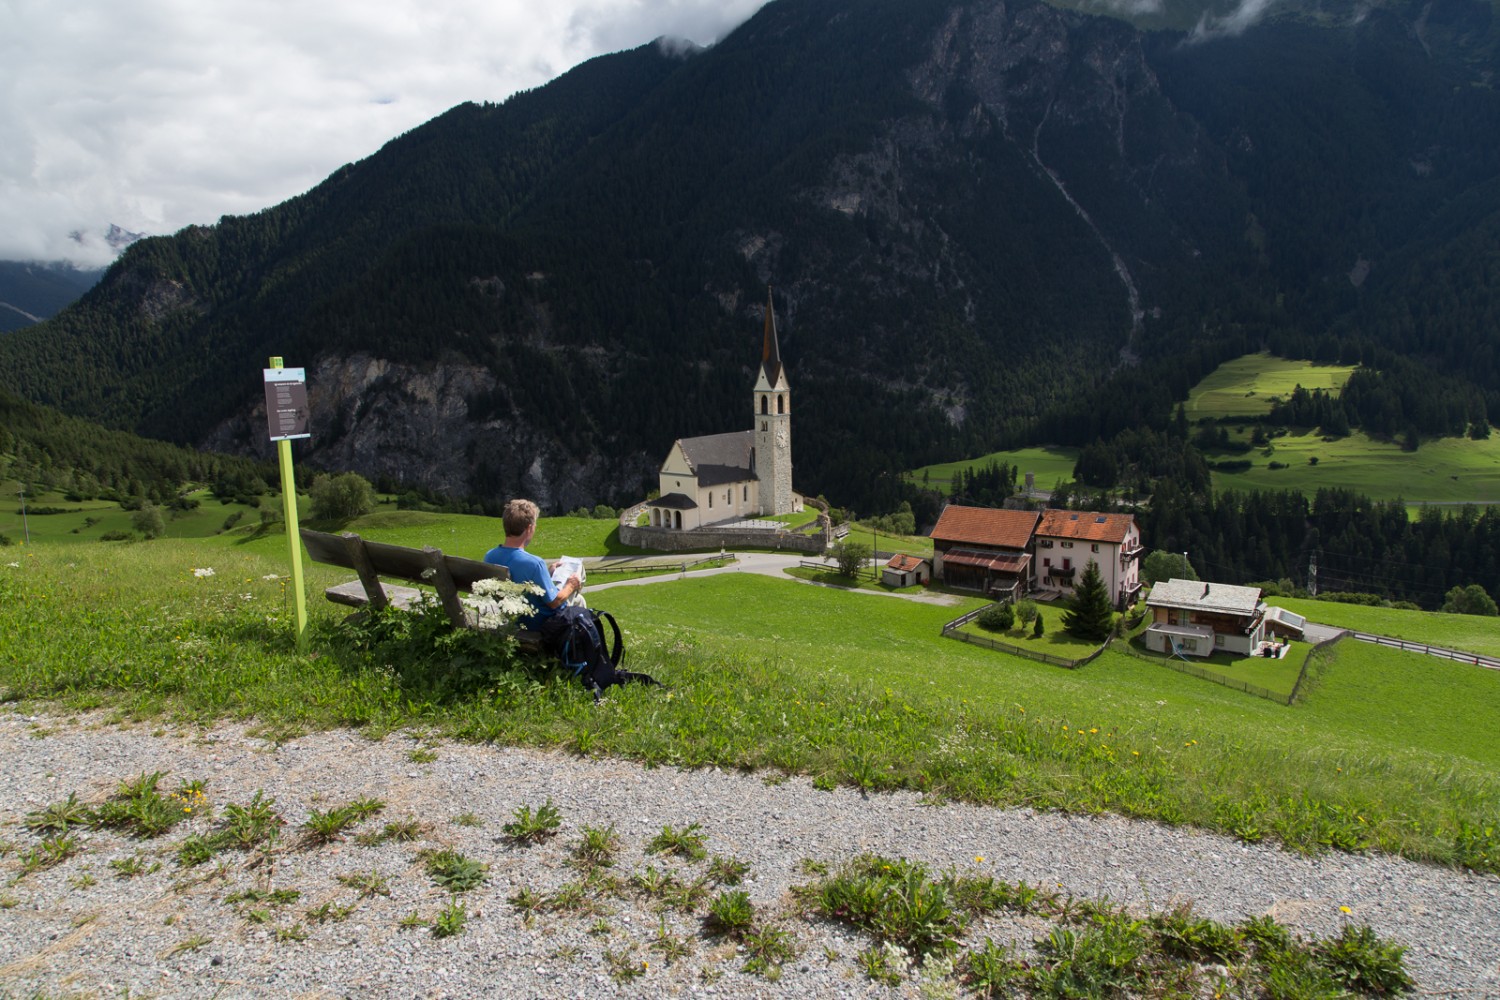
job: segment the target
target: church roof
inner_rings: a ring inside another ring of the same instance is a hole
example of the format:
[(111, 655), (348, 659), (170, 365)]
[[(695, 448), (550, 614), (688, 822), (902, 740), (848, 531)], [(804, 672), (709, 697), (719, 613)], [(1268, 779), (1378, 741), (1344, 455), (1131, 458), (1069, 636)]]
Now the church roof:
[(782, 376), (782, 363), (779, 352), (779, 347), (774, 312), (774, 302), (771, 290), (768, 286), (768, 298), (765, 315), (763, 346), (762, 369), (769, 384), (774, 387)]
[(678, 442), (700, 486), (711, 486), (757, 478), (753, 469), (754, 432), (748, 430), (682, 439)]

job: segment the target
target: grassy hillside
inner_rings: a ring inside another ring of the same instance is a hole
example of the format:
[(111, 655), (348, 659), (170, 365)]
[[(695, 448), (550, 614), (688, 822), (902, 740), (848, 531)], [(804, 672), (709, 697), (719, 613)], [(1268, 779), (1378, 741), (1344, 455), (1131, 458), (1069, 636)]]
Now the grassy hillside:
[[(1500, 845), (1491, 820), (1500, 810), (1500, 749), (1473, 734), (1487, 730), (1500, 694), (1500, 675), (1350, 643), (1320, 667), (1306, 702), (1288, 709), (1112, 651), (1076, 673), (939, 638), (939, 625), (973, 603), (940, 607), (741, 574), (618, 590), (599, 597), (628, 629), (629, 666), (656, 674), (671, 692), (624, 689), (599, 706), (548, 670), (486, 669), (456, 653), (355, 643), (333, 608), (314, 596), (312, 649), (301, 656), (292, 647), (283, 535), (231, 535), (119, 545), (59, 544), (0, 552), (0, 698), (58, 702), (65, 710), (106, 709), (115, 717), (255, 718), (271, 732), (354, 724), (374, 733), (415, 726), (464, 737), (623, 755), (650, 762), (775, 768), (866, 788), (912, 787), (977, 801), (1089, 812), (1107, 810), (1282, 840), (1301, 849), (1365, 846), (1484, 868), (1500, 867)], [(404, 540), (481, 545), (488, 521), (461, 518)], [(312, 566), (311, 594), (347, 574)], [(561, 539), (565, 526), (549, 519), (538, 537)]]
[(1284, 607), (1315, 622), (1447, 648), (1500, 657), (1500, 620), (1487, 617), (1373, 607), (1275, 596), (1266, 603)]
[(946, 492), (950, 489), (953, 476), (970, 467), (977, 471), (992, 463), (1012, 465), (1016, 467), (1018, 481), (1023, 483), (1026, 472), (1034, 473), (1037, 488), (1050, 489), (1058, 480), (1071, 481), (1080, 449), (1067, 447), (1040, 446), (1008, 451), (994, 452), (977, 458), (920, 467), (908, 473), (907, 478), (914, 483)]
[(1269, 412), (1273, 403), (1290, 395), (1298, 384), (1307, 389), (1340, 389), (1354, 370), (1354, 366), (1319, 365), (1309, 361), (1282, 359), (1263, 352), (1242, 357), (1225, 363), (1194, 387), (1184, 408), (1189, 421), (1263, 415)]

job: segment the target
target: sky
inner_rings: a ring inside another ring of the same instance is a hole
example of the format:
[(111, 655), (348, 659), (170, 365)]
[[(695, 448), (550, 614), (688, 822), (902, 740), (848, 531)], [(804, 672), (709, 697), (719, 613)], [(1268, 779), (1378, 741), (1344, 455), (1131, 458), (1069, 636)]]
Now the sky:
[(0, 260), (70, 260), (82, 266), (100, 266), (113, 257), (102, 236), (110, 225), (154, 236), (268, 207), (309, 189), (340, 166), (372, 154), (388, 141), (466, 100), (499, 102), (518, 90), (539, 86), (588, 58), (670, 36), (710, 45), (755, 12), (762, 0), (209, 0), (0, 0)]

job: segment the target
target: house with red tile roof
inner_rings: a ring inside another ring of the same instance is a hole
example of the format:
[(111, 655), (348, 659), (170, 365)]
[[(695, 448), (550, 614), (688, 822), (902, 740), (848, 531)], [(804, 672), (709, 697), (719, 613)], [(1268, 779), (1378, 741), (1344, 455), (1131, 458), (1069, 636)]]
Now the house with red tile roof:
[(1040, 515), (1034, 511), (970, 507), (951, 504), (944, 509), (931, 533), (934, 546), (933, 572), (935, 577), (951, 587), (975, 590), (998, 597), (1018, 599), (1028, 591), (1031, 583), (1032, 537)]
[(909, 554), (895, 553), (888, 561), (882, 572), (882, 582), (888, 586), (899, 587), (906, 587), (923, 584), (930, 580), (932, 569), (929, 561)]
[(1143, 551), (1139, 529), (1133, 514), (1115, 513), (1102, 514), (1087, 512), (1048, 509), (1041, 512), (1035, 531), (1032, 584), (1034, 589), (1071, 594), (1079, 577), (1090, 561), (1096, 562), (1107, 590), (1117, 608), (1123, 609), (1135, 601), (1141, 589), (1140, 564)]

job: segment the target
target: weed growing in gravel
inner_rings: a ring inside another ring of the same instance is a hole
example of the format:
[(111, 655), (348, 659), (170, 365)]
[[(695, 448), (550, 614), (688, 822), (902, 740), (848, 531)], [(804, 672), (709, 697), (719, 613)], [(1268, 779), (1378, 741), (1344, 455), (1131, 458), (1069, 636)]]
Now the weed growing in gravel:
[(455, 896), (449, 903), (440, 910), (432, 922), (431, 929), (434, 937), (443, 938), (454, 936), (463, 932), (468, 920), (468, 913), (462, 901)]
[(547, 901), (544, 897), (527, 887), (523, 887), (507, 899), (508, 903), (525, 917), (529, 918), (545, 906)]
[(175, 944), (164, 953), (161, 957), (168, 959), (187, 952), (197, 951), (211, 943), (213, 939), (207, 935), (199, 934), (185, 939)]
[(663, 918), (655, 935), (649, 945), (652, 950), (661, 954), (664, 962), (668, 965), (675, 961), (691, 954), (693, 950), (693, 945), (691, 940), (675, 934), (670, 931), (665, 918)]
[(342, 884), (357, 891), (360, 898), (370, 898), (377, 895), (386, 896), (391, 896), (388, 878), (373, 869), (367, 873), (358, 872), (341, 874), (335, 877)]
[(676, 879), (667, 887), (662, 897), (665, 905), (674, 910), (685, 913), (694, 913), (708, 897), (712, 890), (712, 885), (708, 877), (700, 877), (690, 880)]
[(23, 851), (20, 856), (21, 870), (18, 879), (27, 875), (56, 866), (81, 851), (81, 843), (70, 834), (60, 834), (45, 838), (38, 846)]
[(613, 929), (608, 919), (602, 917), (598, 919), (589, 927), (588, 932), (591, 936), (606, 937), (610, 935)]
[(388, 822), (380, 830), (358, 835), (355, 839), (361, 846), (377, 846), (388, 841), (409, 842), (420, 839), (428, 830), (428, 826), (412, 817), (401, 820)]
[(467, 811), (454, 816), (451, 821), (453, 825), (465, 828), (482, 828), (485, 824), (483, 819), (474, 813)]
[(267, 798), (261, 790), (257, 790), (246, 805), (230, 804), (225, 807), (224, 816), (215, 830), (209, 834), (191, 834), (178, 845), (176, 857), (180, 867), (193, 867), (208, 862), (222, 849), (237, 849), (247, 851), (258, 848), (264, 849), (274, 846), (279, 840), (281, 827), (286, 823), (274, 807), (274, 799)]
[(277, 927), (274, 933), (274, 939), (278, 943), (305, 941), (309, 935), (300, 923), (289, 926)]
[(81, 890), (89, 888), (97, 884), (97, 879), (87, 870), (76, 875), (69, 879), (69, 885), (73, 888)]
[(909, 971), (910, 959), (904, 951), (890, 942), (883, 942), (858, 953), (855, 958), (856, 964), (869, 980), (889, 986), (897, 986), (905, 979)]
[(674, 881), (674, 877), (669, 871), (660, 870), (648, 864), (644, 869), (633, 874), (630, 879), (631, 883), (640, 893), (649, 898), (660, 898), (670, 888)]
[(303, 826), (304, 834), (307, 842), (311, 845), (319, 845), (329, 843), (339, 839), (344, 831), (358, 822), (356, 814), (344, 807), (336, 807), (325, 812), (313, 808)]
[(512, 821), (503, 825), (502, 830), (506, 837), (518, 843), (540, 843), (557, 834), (561, 823), (560, 813), (550, 797), (533, 812), (531, 807), (525, 804), (514, 809)]
[(661, 831), (649, 841), (645, 848), (648, 853), (667, 853), (687, 858), (691, 860), (700, 860), (707, 855), (701, 824), (695, 822), (679, 829), (664, 824)]
[(743, 934), (740, 939), (745, 955), (744, 971), (760, 975), (772, 981), (779, 979), (784, 963), (794, 958), (797, 952), (792, 936), (786, 929), (771, 925), (760, 925)]
[(719, 893), (710, 903), (704, 925), (711, 933), (739, 938), (752, 928), (755, 918), (755, 911), (747, 892), (740, 890), (732, 890)]
[(438, 755), (435, 750), (423, 747), (414, 749), (407, 754), (407, 757), (410, 762), (419, 764), (432, 763), (438, 759)]
[(112, 859), (108, 863), (118, 879), (126, 879), (138, 877), (154, 873), (162, 868), (160, 862), (148, 859), (138, 854), (122, 859)]
[(736, 858), (715, 855), (710, 859), (708, 876), (715, 884), (733, 886), (738, 885), (749, 871), (750, 865)]
[(308, 908), (304, 913), (305, 917), (310, 921), (320, 924), (331, 922), (341, 922), (347, 919), (356, 909), (355, 903), (336, 905), (331, 901), (326, 901), (316, 907)]
[(932, 882), (924, 865), (907, 861), (868, 855), (856, 859), (812, 888), (812, 903), (819, 913), (874, 933), (882, 940), (896, 943), (918, 958), (934, 952), (945, 953), (954, 950), (965, 925), (964, 916), (952, 907), (946, 885)]
[(410, 930), (425, 926), (429, 923), (426, 919), (421, 917), (417, 911), (413, 910), (398, 920), (398, 927), (403, 930)]
[(603, 955), (609, 975), (617, 983), (623, 985), (628, 984), (645, 974), (649, 967), (648, 963), (636, 959), (634, 946), (618, 952), (608, 948), (604, 950)]
[(428, 875), (437, 886), (454, 893), (466, 892), (478, 887), (487, 881), (488, 866), (451, 849), (427, 850), (419, 853), (419, 857), (423, 862)]
[(613, 867), (620, 844), (614, 825), (603, 828), (584, 826), (580, 842), (573, 849), (570, 863), (575, 867), (587, 872), (597, 868)]
[(24, 822), (26, 829), (37, 834), (47, 834), (66, 833), (70, 827), (87, 827), (93, 824), (93, 811), (85, 804), (79, 801), (76, 792), (71, 792), (65, 800), (51, 804), (43, 809), (29, 813)]

